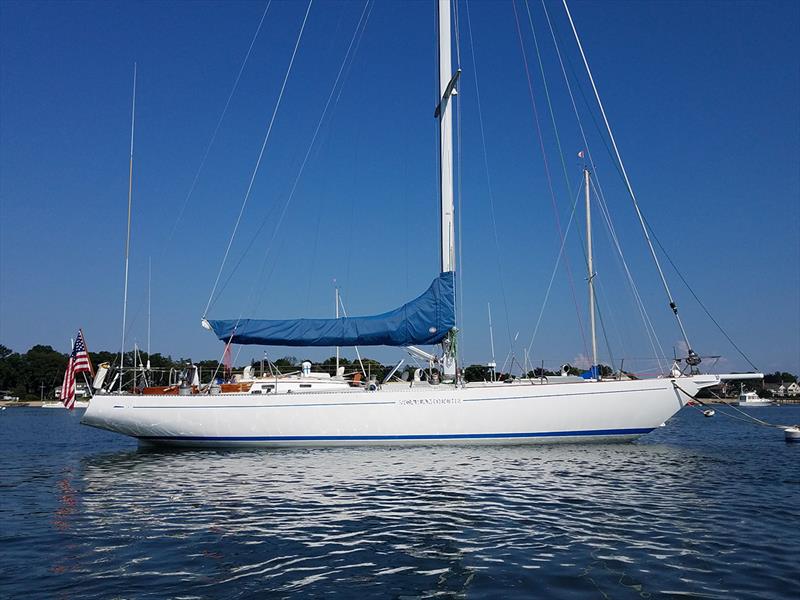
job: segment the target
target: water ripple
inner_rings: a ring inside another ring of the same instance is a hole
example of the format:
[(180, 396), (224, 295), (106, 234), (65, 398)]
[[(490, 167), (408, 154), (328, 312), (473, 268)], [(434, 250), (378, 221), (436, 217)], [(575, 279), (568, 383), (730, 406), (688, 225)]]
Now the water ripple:
[[(696, 598), (793, 597), (799, 550), (783, 541), (786, 531), (798, 522), (798, 448), (784, 445), (775, 433), (720, 419), (708, 420), (687, 411), (637, 444), (584, 446), (367, 448), (257, 451), (140, 451), (128, 441), (82, 427), (63, 411), (18, 410), (4, 412), (2, 451), (19, 459), (4, 462), (0, 479), (3, 559), (0, 569), (1, 595), (70, 598), (149, 598), (372, 597), (500, 597), (641, 598), (686, 596)], [(800, 409), (780, 408), (782, 418), (799, 420)], [(44, 437), (59, 440), (52, 447), (41, 443)]]

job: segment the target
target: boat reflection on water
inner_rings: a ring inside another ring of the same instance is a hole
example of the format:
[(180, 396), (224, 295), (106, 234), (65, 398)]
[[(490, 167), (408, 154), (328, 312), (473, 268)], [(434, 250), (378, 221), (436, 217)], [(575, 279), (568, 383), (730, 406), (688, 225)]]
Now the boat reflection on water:
[[(84, 533), (102, 540), (109, 536), (125, 541), (126, 576), (160, 576), (167, 594), (171, 583), (188, 592), (198, 585), (204, 590), (299, 591), (313, 595), (345, 580), (352, 594), (378, 584), (385, 594), (472, 593), (503, 589), (530, 590), (569, 583), (569, 590), (616, 592), (659, 589), (653, 574), (671, 566), (681, 570), (686, 590), (702, 587), (692, 576), (711, 577), (701, 566), (708, 523), (692, 511), (703, 502), (705, 463), (690, 451), (651, 444), (572, 446), (496, 447), (335, 448), (302, 450), (200, 451), (141, 450), (91, 456), (82, 461)], [(98, 553), (99, 563), (109, 558)]]

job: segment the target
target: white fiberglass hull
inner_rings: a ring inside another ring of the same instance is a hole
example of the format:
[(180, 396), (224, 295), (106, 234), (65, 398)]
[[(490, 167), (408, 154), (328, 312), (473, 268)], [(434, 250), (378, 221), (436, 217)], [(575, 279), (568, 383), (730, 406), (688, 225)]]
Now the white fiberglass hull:
[(264, 447), (468, 443), (518, 444), (571, 441), (628, 441), (652, 431), (679, 410), (688, 399), (674, 387), (673, 380), (690, 394), (719, 380), (715, 377), (693, 378), (541, 384), (474, 384), (463, 387), (448, 385), (390, 385), (376, 391), (319, 392), (263, 395), (237, 394), (177, 396), (101, 395), (94, 397), (81, 423), (130, 436), (151, 444), (224, 447), (260, 446)]

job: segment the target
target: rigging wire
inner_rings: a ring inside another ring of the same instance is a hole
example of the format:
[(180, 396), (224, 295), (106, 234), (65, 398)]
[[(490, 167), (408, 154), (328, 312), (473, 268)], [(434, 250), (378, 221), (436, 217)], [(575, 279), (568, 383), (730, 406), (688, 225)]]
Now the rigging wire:
[(549, 298), (550, 294), (559, 266), (561, 258), (564, 253), (565, 246), (567, 238), (571, 229), (580, 196), (580, 188), (572, 205), (572, 208), (562, 240), (558, 255), (551, 275), (533, 333), (529, 344), (527, 348), (527, 353), (530, 357), (533, 344), (537, 335)]
[[(259, 277), (254, 279), (249, 296), (255, 306), (258, 301), (258, 297), (255, 293), (255, 289), (258, 281), (263, 278), (264, 273), (267, 263), (267, 259), (284, 216), (293, 197), (300, 179), (311, 153), (334, 94), (349, 56), (363, 20), (366, 28), (366, 21), (364, 21), (364, 15), (371, 0), (367, 0), (363, 9), (352, 38), (329, 95), (321, 116), (318, 122), (313, 136), (291, 190), (286, 202), (280, 219), (276, 225), (270, 243), (267, 247), (262, 263)], [(267, 218), (265, 217), (244, 252), (224, 283), (222, 289), (225, 287), (238, 267), (263, 228), (266, 224)], [(271, 277), (277, 263), (273, 262), (269, 275), (265, 278), (265, 284)], [(232, 342), (233, 334), (227, 342), (223, 351), (222, 357), (224, 358), (225, 353)], [(238, 315), (234, 331), (235, 331), (244, 314), (244, 310)], [(214, 378), (223, 359), (221, 358), (214, 373)], [(308, 15), (308, 10), (306, 13), (306, 20)], [(298, 47), (295, 46), (295, 53)], [(341, 308), (344, 310), (343, 303)], [(368, 20), (369, 14), (366, 15)], [(298, 44), (300, 39), (298, 36)], [(305, 26), (305, 19), (303, 24)]]
[(597, 302), (595, 304), (595, 309), (601, 326), (601, 330), (608, 354), (610, 363), (611, 363), (612, 370), (616, 370), (614, 355), (608, 336), (608, 333), (605, 326), (605, 323), (601, 309), (601, 303)]
[[(255, 285), (263, 276), (264, 270), (273, 245), (289, 208), (294, 198), (300, 181), (332, 101), (334, 94), (341, 79), (346, 64), (357, 38), (360, 40), (366, 27), (365, 13), (370, 3), (367, 0), (338, 72), (322, 112), (315, 129), (310, 143), (286, 200), (277, 221), (274, 226), (270, 240), (265, 249), (259, 277), (254, 280), (254, 287), (251, 293), (255, 293)], [(263, 294), (254, 295), (254, 311)], [(359, 37), (359, 27), (363, 20), (364, 26)], [(263, 282), (262, 289), (266, 286), (268, 279)], [(366, 13), (366, 20), (371, 12), (371, 7), (369, 13)], [(266, 215), (262, 224), (267, 221)]]
[(124, 277), (124, 293), (122, 323), (122, 335), (120, 355), (120, 384), (119, 391), (122, 392), (122, 385), (124, 361), (124, 353), (126, 326), (128, 287), (129, 263), (130, 233), (131, 227), (132, 190), (133, 172), (134, 146), (136, 93), (137, 66), (134, 62), (131, 122), (130, 151), (129, 174), (129, 182), (127, 212), (127, 234), (125, 246)]
[[(668, 363), (666, 356), (653, 324), (626, 260), (614, 226), (601, 184), (600, 179), (575, 101), (556, 38), (556, 32), (553, 27), (543, 1), (542, 5), (547, 18), (555, 48), (558, 55), (564, 80), (568, 90), (573, 108), (591, 166), (595, 176), (591, 181), (608, 230), (611, 235), (619, 259), (621, 263), (635, 303), (642, 319), (645, 331), (654, 354), (657, 358), (660, 370), (664, 370), (664, 363)], [(601, 131), (580, 85), (578, 85), (583, 101), (598, 132)], [(612, 160), (615, 158), (601, 133), (601, 139)], [(573, 78), (577, 80), (572, 65), (568, 62)], [(620, 175), (619, 166), (615, 162), (612, 162)]]
[[(469, 2), (465, 3), (471, 55), (475, 80), (476, 99), (478, 112), (483, 154), (483, 159), (487, 182), (487, 186), (493, 234), (495, 246), (499, 263), (500, 249), (495, 210), (495, 206), (488, 160), (488, 154), (486, 148), (486, 140), (480, 96), (480, 89), (477, 65), (475, 57), (473, 33), (471, 23), (471, 17), (469, 7)], [(512, 352), (514, 341), (511, 335), (510, 323), (506, 291), (502, 272), (502, 268), (498, 267), (497, 271), (502, 295), (507, 331), (509, 341)]]
[[(654, 229), (648, 221), (647, 218), (641, 215), (649, 231), (656, 243), (687, 289), (703, 310), (728, 341), (753, 369), (758, 370), (758, 368), (733, 340), (722, 326), (715, 318), (703, 303), (680, 271), (663, 245), (660, 241)], [(620, 178), (624, 181), (625, 177), (619, 165), (614, 159), (614, 155), (605, 138), (602, 134), (602, 129), (597, 121), (586, 97), (581, 86), (577, 86), (585, 106), (589, 108), (588, 112), (597, 131), (601, 133), (601, 140)], [(572, 92), (568, 77), (556, 41), (557, 33), (553, 27), (544, 0), (541, 0), (543, 9), (548, 22), (555, 46), (559, 56), (562, 72), (569, 91), (573, 106), (577, 116), (578, 112)], [(584, 141), (587, 146), (587, 152), (592, 166), (595, 171), (591, 152), (588, 148), (584, 131), (579, 118), (579, 125)], [(605, 206), (606, 202), (599, 179), (597, 181), (598, 194), (601, 201), (601, 208)], [(573, 78), (577, 81), (577, 77), (572, 64), (568, 61), (568, 65)], [(666, 356), (662, 348), (661, 352), (666, 362)], [(655, 335), (654, 329), (652, 334)], [(593, 178), (593, 186), (595, 182)], [(637, 299), (637, 302), (642, 302)], [(652, 323), (650, 327), (652, 330)]]
[[(731, 404), (725, 406), (741, 414), (746, 418), (739, 417), (728, 413), (722, 410), (721, 407), (717, 407), (721, 414), (730, 418), (748, 422), (754, 422), (757, 424), (768, 427), (773, 428), (785, 429), (792, 426), (788, 425), (782, 425), (770, 423), (752, 416), (739, 408)], [(710, 406), (695, 395), (689, 393), (681, 387), (673, 380), (673, 386), (685, 395), (692, 400), (697, 402), (703, 406)]]
[[(211, 137), (207, 145), (188, 192), (167, 236), (164, 240), (157, 255), (157, 260), (163, 256), (166, 248), (171, 242), (195, 189), (207, 159), (236, 90), (245, 67), (261, 29), (272, 0), (268, 1), (255, 32), (251, 40), (223, 109), (218, 119)], [(126, 334), (130, 333), (137, 321), (145, 302), (144, 296), (142, 296), (131, 320), (127, 327)]]
[[(608, 209), (607, 203), (600, 201), (598, 204), (605, 223), (624, 270), (627, 279), (634, 297), (635, 303), (645, 326), (645, 331), (648, 337), (655, 356), (658, 357), (659, 368), (663, 370), (662, 358), (664, 363), (668, 362), (662, 346), (659, 339), (656, 334), (654, 326), (646, 309), (644, 303), (624, 255), (622, 251), (621, 245)], [(596, 197), (601, 198), (601, 191), (599, 187), (599, 182), (596, 186), (593, 178), (591, 183), (596, 193)]]
[[(613, 367), (615, 366), (614, 354), (609, 337), (609, 332), (605, 324), (605, 320), (601, 311), (601, 306), (606, 307), (612, 306), (612, 302), (609, 299), (601, 278), (597, 277), (595, 279), (596, 286), (595, 290), (598, 295), (600, 300), (597, 304), (597, 313), (600, 320), (601, 327), (606, 345), (606, 349), (608, 353)], [(610, 310), (607, 314), (611, 326), (613, 326), (613, 333), (616, 334), (616, 340), (623, 356), (625, 355), (626, 349), (626, 345), (623, 341), (623, 336), (616, 320), (614, 311)], [(610, 243), (610, 235), (606, 230), (606, 233)], [(613, 249), (613, 244), (609, 244)]]
[(232, 232), (205, 308), (202, 314), (204, 320), (213, 300), (222, 273), (239, 226), (266, 148), (269, 139), (271, 134), (277, 113), (282, 101), (284, 93), (304, 31), (313, 0), (309, 0), (308, 4), (283, 82), (273, 112), (255, 165)]
[[(366, 369), (364, 367), (361, 355), (358, 346), (354, 346), (358, 361), (365, 379), (368, 377)], [(340, 292), (338, 299), (343, 314), (345, 319), (348, 318), (347, 312), (344, 304), (342, 295)]]
[(198, 182), (200, 176), (227, 112), (233, 97), (238, 87), (242, 75), (253, 49), (255, 43), (262, 28), (263, 23), (273, 0), (268, 0), (259, 22), (240, 67), (224, 106), (200, 162), (190, 187), (179, 212), (173, 223), (171, 230), (164, 243), (165, 246), (170, 243), (179, 223), (181, 220)]
[[(542, 133), (538, 111), (525, 49), (515, 0), (512, 0), (512, 4), (516, 25), (527, 81), (537, 134), (543, 161), (546, 178), (559, 236), (563, 244), (564, 237), (559, 214)], [(588, 355), (588, 348), (576, 292), (572, 272), (568, 258), (564, 257), (566, 267), (580, 332), (583, 343), (584, 350)], [(559, 154), (561, 157), (561, 148), (559, 142)], [(569, 190), (569, 197), (573, 196)]]
[[(220, 295), (224, 291), (245, 258), (248, 254), (256, 240), (257, 240), (269, 221), (267, 214), (262, 220), (259, 226), (250, 239), (247, 245), (240, 255), (237, 261), (222, 284), (219, 288)], [(343, 81), (347, 78), (347, 74), (356, 54), (368, 20), (374, 5), (374, 0), (371, 5), (369, 0), (367, 0), (365, 6), (369, 4), (369, 10), (366, 16), (366, 20), (364, 20), (364, 15), (363, 10), (361, 17), (355, 31), (358, 33), (358, 28), (363, 19), (363, 25), (351, 56), (349, 65), (342, 80)], [(299, 177), (302, 173), (311, 151), (314, 142), (313, 139), (306, 154), (305, 159), (298, 174), (296, 181), (299, 181)], [(336, 107), (343, 88), (343, 83), (339, 90), (339, 94), (333, 104), (334, 108)], [(264, 265), (262, 264), (260, 275), (255, 281), (263, 277), (263, 273)], [(265, 284), (271, 278), (271, 274), (266, 277)], [(347, 61), (347, 53), (345, 56), (345, 64)], [(336, 89), (335, 83), (332, 90)], [(267, 255), (270, 251), (268, 248)], [(325, 115), (323, 111), (323, 119)], [(273, 242), (275, 238), (273, 234)], [(264, 260), (266, 262), (266, 255)]]
[[(565, 161), (565, 155), (563, 151), (560, 139), (559, 131), (555, 117), (555, 113), (550, 95), (539, 45), (532, 18), (529, 5), (527, 0), (525, 0), (526, 11), (531, 32), (536, 52), (537, 60), (542, 78), (543, 87), (554, 132), (563, 174), (568, 193), (568, 197), (572, 197), (572, 189)], [(520, 32), (520, 41), (522, 45), (522, 38)], [(519, 24), (517, 20), (518, 31), (519, 33)], [(527, 69), (527, 59), (526, 62), (526, 71)]]
[[(626, 260), (610, 217), (594, 159), (580, 115), (560, 48), (560, 39), (550, 17), (545, 0), (541, 0), (542, 8), (547, 22), (551, 37), (571, 103), (592, 170), (596, 176), (592, 180), (592, 186), (596, 186), (597, 196), (600, 200), (601, 211), (611, 232), (615, 247), (621, 262), (636, 305), (643, 323), (645, 331), (654, 354), (657, 358), (660, 370), (664, 368), (661, 357), (666, 362), (666, 356), (654, 328), (650, 317)], [(602, 135), (601, 140), (609, 152), (609, 156), (613, 159), (613, 155)], [(581, 86), (577, 85), (586, 106), (589, 107)], [(599, 126), (594, 118), (593, 112), (589, 110), (589, 114), (599, 131)], [(568, 61), (573, 78), (577, 81), (577, 77), (572, 66)], [(615, 167), (619, 173), (619, 166), (613, 161)]]
[(567, 4), (566, 0), (561, 0), (568, 18), (599, 107), (617, 160), (620, 166), (628, 192), (631, 198), (640, 221), (643, 232), (660, 277), (671, 308), (688, 349), (687, 362), (691, 365), (699, 364), (699, 358), (693, 350), (668, 284), (655, 250), (637, 200), (625, 168), (603, 106), (577, 31)]
[(725, 337), (728, 341), (754, 370), (758, 371), (759, 369), (731, 338), (723, 327), (719, 323), (710, 312), (694, 291), (663, 246), (658, 238), (649, 222), (645, 218), (645, 222), (657, 244), (678, 276), (691, 294), (706, 314)]
[[(568, 197), (572, 197), (572, 188), (565, 159), (565, 154), (561, 143), (559, 130), (545, 72), (540, 48), (531, 13), (529, 2), (525, 0), (525, 5), (528, 22), (532, 36), (538, 64), (541, 76), (549, 113), (553, 129), (565, 183), (567, 187)], [(595, 306), (612, 368), (614, 364), (613, 352), (610, 345), (599, 303)], [(583, 242), (583, 237), (578, 231), (579, 239), (584, 259), (588, 263), (588, 257), (586, 248)], [(599, 284), (599, 280), (596, 281), (595, 273), (588, 273), (589, 285), (595, 287), (595, 283)], [(520, 33), (520, 41), (522, 45), (522, 38)], [(578, 310), (577, 301), (575, 310)]]

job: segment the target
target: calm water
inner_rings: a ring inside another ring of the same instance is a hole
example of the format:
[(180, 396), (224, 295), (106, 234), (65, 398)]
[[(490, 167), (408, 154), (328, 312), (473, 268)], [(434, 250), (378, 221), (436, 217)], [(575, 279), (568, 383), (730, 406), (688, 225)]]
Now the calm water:
[[(797, 598), (800, 567), (800, 445), (785, 445), (782, 431), (755, 427), (720, 416), (709, 419), (687, 408), (668, 424), (632, 445), (508, 447), (429, 447), (394, 449), (336, 449), (277, 451), (143, 451), (133, 441), (79, 425), (79, 415), (60, 410), (10, 409), (0, 413), (0, 597), (119, 598), (403, 597), (464, 596), (475, 598), (649, 598), (682, 596), (712, 598)], [(749, 409), (772, 422), (800, 422), (800, 407)]]

